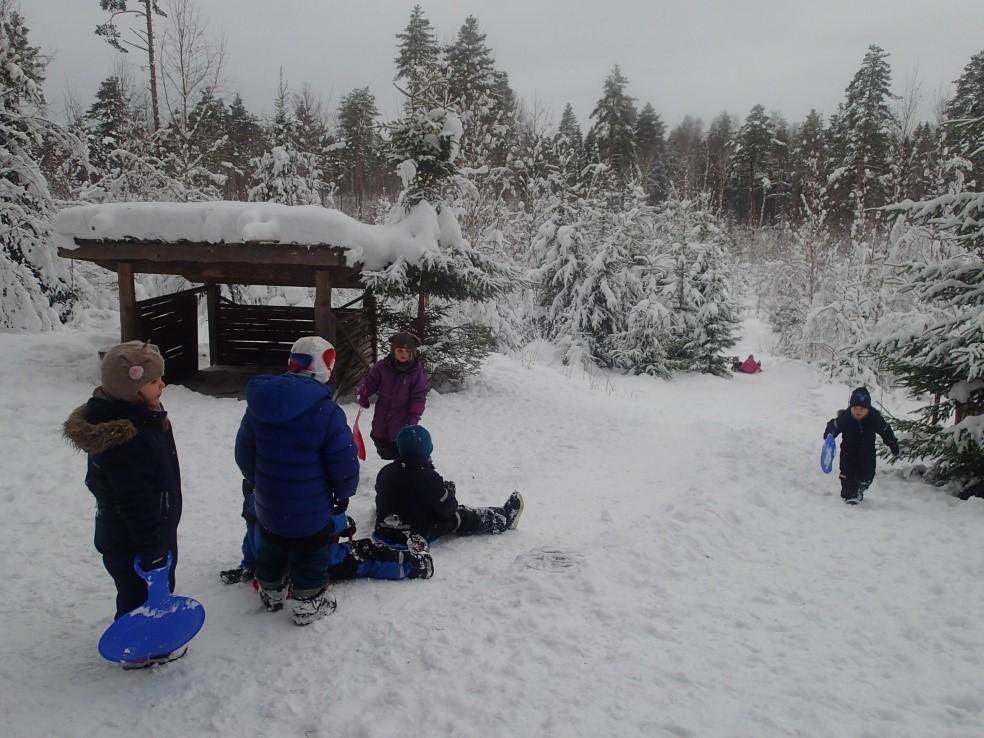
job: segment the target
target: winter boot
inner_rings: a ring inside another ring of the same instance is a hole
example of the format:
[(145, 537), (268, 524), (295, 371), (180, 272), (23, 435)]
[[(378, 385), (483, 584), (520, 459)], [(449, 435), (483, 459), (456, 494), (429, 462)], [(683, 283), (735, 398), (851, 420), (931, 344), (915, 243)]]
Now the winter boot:
[(122, 668), (125, 670), (135, 670), (148, 668), (155, 665), (165, 664), (183, 657), (187, 652), (187, 645), (174, 651), (169, 654), (154, 656), (148, 658), (122, 662)]
[(433, 576), (434, 570), (432, 558), (429, 552), (429, 545), (425, 538), (417, 533), (407, 536), (407, 555), (404, 563), (407, 568), (407, 577), (428, 579)]
[(524, 501), (522, 495), (517, 491), (513, 491), (507, 500), (503, 508), (504, 513), (508, 524), (507, 529), (514, 529), (518, 526), (518, 521), (524, 509)]
[(220, 571), (219, 575), (221, 582), (228, 584), (233, 584), (243, 582), (248, 582), (253, 579), (254, 573), (251, 569), (240, 566), (233, 569)]
[(266, 610), (271, 613), (279, 611), (283, 609), (286, 592), (286, 587), (283, 583), (278, 588), (268, 587), (263, 584), (265, 583), (261, 583), (257, 590), (261, 600)]
[(295, 624), (299, 626), (304, 626), (310, 624), (335, 611), (337, 604), (335, 599), (327, 593), (327, 589), (323, 589), (311, 597), (300, 597), (295, 593), (293, 600), (292, 617)]

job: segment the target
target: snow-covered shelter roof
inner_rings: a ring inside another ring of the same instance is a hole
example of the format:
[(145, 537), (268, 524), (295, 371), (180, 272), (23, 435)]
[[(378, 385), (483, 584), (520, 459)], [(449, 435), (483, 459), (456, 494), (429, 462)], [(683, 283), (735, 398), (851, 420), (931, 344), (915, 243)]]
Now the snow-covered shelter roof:
[(76, 206), (60, 211), (53, 221), (59, 253), (65, 257), (92, 261), (113, 269), (118, 262), (131, 262), (136, 272), (181, 274), (194, 281), (242, 281), (258, 284), (312, 285), (312, 268), (345, 269), (353, 274), (360, 269), (377, 270), (400, 259), (415, 264), (426, 251), (437, 249), (440, 232), (439, 218), (429, 204), (423, 201), (396, 223), (377, 225), (364, 224), (339, 211), (322, 207), (224, 201), (196, 203), (155, 203), (139, 202)]

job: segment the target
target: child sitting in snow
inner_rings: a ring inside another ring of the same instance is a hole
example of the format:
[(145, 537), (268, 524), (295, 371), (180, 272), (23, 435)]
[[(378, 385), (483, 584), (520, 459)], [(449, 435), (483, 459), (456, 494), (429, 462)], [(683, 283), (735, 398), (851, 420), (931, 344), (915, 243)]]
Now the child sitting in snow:
[(390, 461), (398, 457), (395, 442), (396, 435), (405, 425), (417, 425), (425, 409), (426, 397), (430, 387), (428, 378), (419, 359), (418, 352), (420, 340), (411, 333), (401, 332), (390, 337), (391, 353), (373, 365), (358, 389), (357, 396), (358, 404), (365, 409), (370, 406), (370, 397), (378, 395), (372, 422), (371, 438), (374, 442), (380, 458)]
[(863, 500), (864, 493), (873, 481), (876, 467), (875, 434), (880, 435), (896, 459), (899, 453), (899, 445), (890, 426), (880, 413), (871, 407), (871, 397), (866, 387), (859, 387), (852, 391), (847, 409), (839, 411), (836, 417), (827, 423), (824, 433), (824, 439), (829, 434), (842, 436), (840, 451), (840, 469), (841, 497), (847, 504), (856, 505)]
[(736, 372), (752, 374), (761, 372), (762, 368), (761, 362), (756, 361), (753, 355), (750, 354), (743, 362), (737, 357), (733, 357), (732, 370)]
[(421, 425), (405, 426), (395, 438), (400, 459), (383, 467), (376, 477), (376, 526), (372, 537), (383, 543), (397, 546), (406, 544), (408, 535), (418, 534), (429, 541), (450, 533), (461, 535), (501, 533), (516, 527), (524, 506), (524, 501), (519, 492), (513, 492), (502, 507), (472, 508), (457, 504), (455, 483), (443, 479), (435, 469), (431, 460), (433, 445), (429, 432)]
[[(101, 383), (87, 403), (73, 411), (64, 425), (64, 435), (78, 449), (88, 454), (85, 484), (97, 500), (94, 544), (117, 588), (115, 619), (147, 602), (147, 584), (134, 570), (135, 557), (145, 571), (163, 567), (171, 554), (170, 587), (173, 592), (178, 554), (176, 533), (183, 505), (178, 459), (170, 422), (160, 401), (163, 390), (164, 361), (157, 347), (138, 340), (114, 346), (103, 358), (100, 369)], [(179, 658), (187, 649), (171, 654), (162, 654), (139, 662), (125, 663), (124, 668), (136, 668)]]

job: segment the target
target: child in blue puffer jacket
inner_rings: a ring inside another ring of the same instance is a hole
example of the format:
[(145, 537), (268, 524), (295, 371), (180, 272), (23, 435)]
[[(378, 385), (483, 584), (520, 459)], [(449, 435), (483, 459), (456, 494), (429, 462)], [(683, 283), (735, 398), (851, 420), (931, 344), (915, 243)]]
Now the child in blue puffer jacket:
[(360, 470), (355, 445), (343, 411), (333, 400), (327, 382), (335, 362), (335, 350), (328, 341), (315, 335), (301, 338), (292, 345), (287, 374), (254, 376), (247, 388), (247, 408), (236, 439), (234, 458), (251, 490), (259, 536), (255, 565), (255, 578), (263, 605), (271, 612), (282, 609), (289, 590), (293, 601), (293, 619), (297, 625), (306, 625), (335, 610), (335, 600), (326, 592), (330, 580), (366, 576), (383, 579), (426, 578), (433, 575), (433, 565), (424, 539), (414, 540), (405, 552), (394, 551), (368, 540), (340, 544), (339, 536), (350, 533), (351, 521), (346, 514), (349, 498), (355, 494)]

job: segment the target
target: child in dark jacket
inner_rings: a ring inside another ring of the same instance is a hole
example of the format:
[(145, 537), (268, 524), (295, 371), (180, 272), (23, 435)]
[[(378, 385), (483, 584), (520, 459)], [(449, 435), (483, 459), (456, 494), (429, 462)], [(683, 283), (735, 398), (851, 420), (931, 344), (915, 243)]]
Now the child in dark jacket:
[(416, 534), (430, 541), (450, 533), (461, 535), (501, 533), (516, 527), (524, 505), (523, 499), (519, 492), (513, 492), (502, 507), (471, 508), (458, 504), (454, 483), (443, 479), (435, 469), (431, 460), (433, 445), (430, 435), (424, 427), (417, 425), (404, 427), (395, 439), (400, 459), (383, 467), (376, 477), (376, 526), (372, 537), (386, 545), (405, 546), (408, 536)]
[(360, 473), (352, 434), (342, 409), (333, 401), (328, 381), (335, 359), (335, 350), (329, 342), (317, 336), (299, 338), (292, 347), (286, 374), (254, 376), (247, 388), (247, 408), (235, 442), (235, 459), (252, 494), (252, 502), (259, 534), (255, 563), (255, 576), (263, 604), (271, 613), (282, 609), (289, 590), (293, 600), (293, 621), (304, 626), (334, 611), (336, 601), (326, 592), (330, 579), (368, 577), (385, 579), (426, 578), (433, 575), (433, 566), (424, 539), (413, 540), (406, 555), (367, 540), (341, 544), (338, 537), (351, 534), (352, 523), (346, 514), (349, 498), (355, 494)]
[(827, 423), (824, 433), (825, 438), (829, 434), (842, 436), (840, 451), (840, 467), (841, 497), (847, 504), (856, 505), (862, 501), (865, 492), (874, 479), (876, 467), (875, 434), (879, 434), (895, 458), (899, 453), (899, 445), (890, 426), (881, 414), (871, 407), (871, 397), (866, 387), (859, 387), (852, 391), (847, 409), (841, 411)]
[[(147, 602), (147, 583), (133, 570), (136, 558), (145, 571), (163, 567), (171, 556), (170, 587), (173, 592), (178, 558), (177, 529), (182, 509), (180, 469), (170, 421), (160, 402), (163, 389), (164, 361), (157, 347), (139, 340), (117, 345), (107, 352), (101, 364), (101, 383), (87, 403), (73, 411), (64, 425), (64, 435), (76, 448), (88, 454), (85, 483), (97, 501), (94, 543), (117, 588), (116, 619)], [(183, 648), (180, 653), (155, 656), (150, 661), (159, 663), (184, 654)]]
[(370, 435), (381, 459), (390, 460), (397, 458), (395, 437), (404, 426), (418, 424), (425, 409), (427, 394), (430, 388), (429, 379), (423, 368), (418, 355), (420, 340), (412, 334), (401, 331), (390, 338), (391, 351), (389, 355), (372, 366), (358, 389), (357, 401), (362, 408), (370, 407), (370, 397), (378, 394)]

